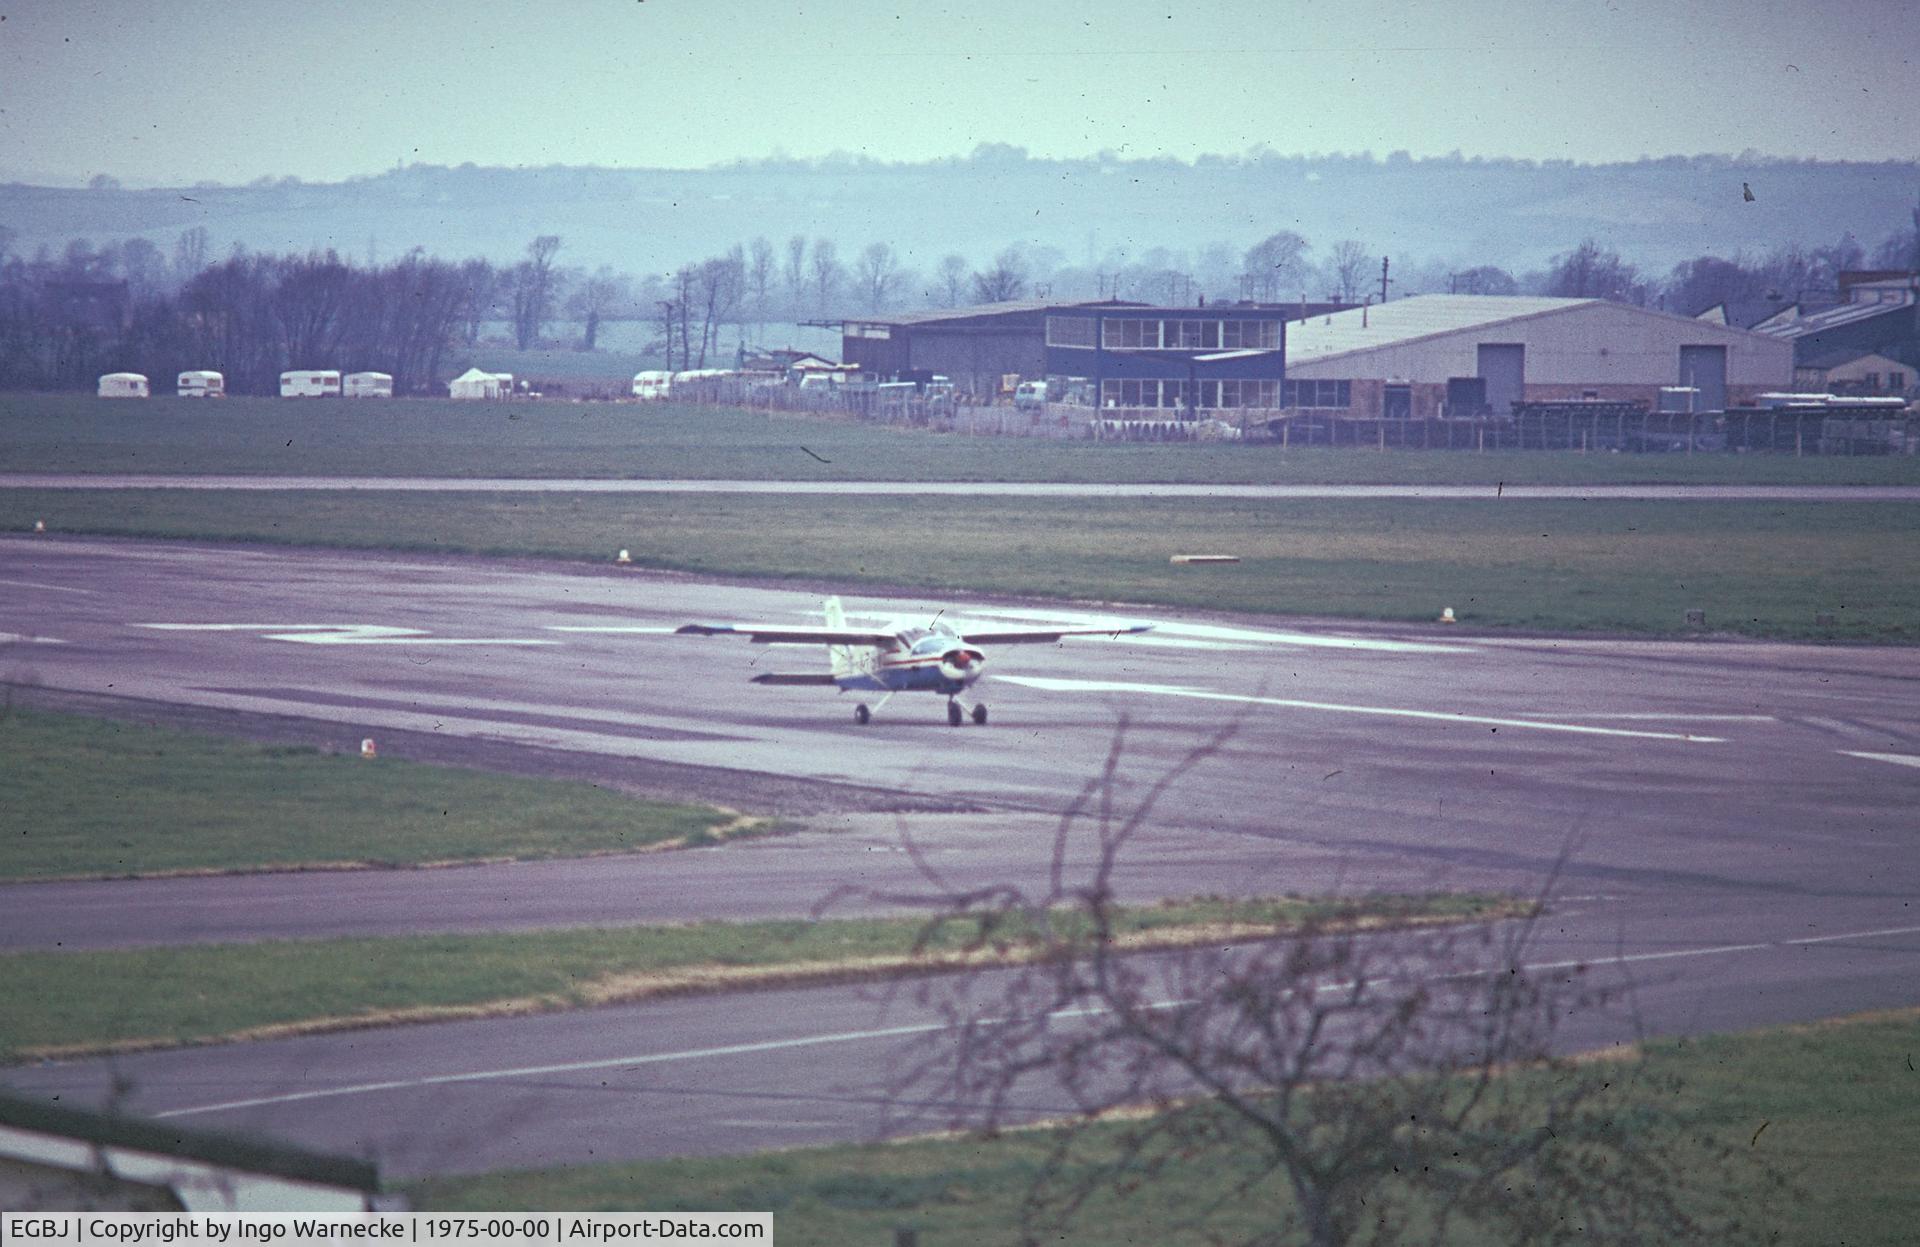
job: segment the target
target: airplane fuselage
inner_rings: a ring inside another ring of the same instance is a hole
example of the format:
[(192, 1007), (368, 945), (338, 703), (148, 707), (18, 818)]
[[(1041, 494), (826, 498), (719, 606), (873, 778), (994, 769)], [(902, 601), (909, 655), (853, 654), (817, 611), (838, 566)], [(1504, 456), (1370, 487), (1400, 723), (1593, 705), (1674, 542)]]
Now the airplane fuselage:
[(842, 690), (887, 692), (928, 691), (954, 697), (980, 679), (986, 659), (985, 652), (937, 625), (933, 630), (902, 628), (892, 648), (868, 648), (846, 647), (835, 663), (835, 682)]

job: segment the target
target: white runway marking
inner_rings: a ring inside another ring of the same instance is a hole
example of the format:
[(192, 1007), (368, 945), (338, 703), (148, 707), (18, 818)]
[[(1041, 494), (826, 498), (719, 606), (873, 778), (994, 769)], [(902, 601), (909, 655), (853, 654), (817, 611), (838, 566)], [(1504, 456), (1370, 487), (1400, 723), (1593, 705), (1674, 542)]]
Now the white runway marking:
[(369, 624), (189, 624), (143, 623), (134, 626), (157, 630), (227, 632), (258, 632), (263, 639), (309, 644), (334, 645), (396, 644), (407, 645), (556, 645), (562, 642), (547, 638), (464, 638), (437, 636), (421, 629)]
[(1920, 756), (1886, 753), (1854, 751), (1838, 751), (1846, 756), (1912, 767), (1920, 768)]
[[(1256, 629), (1176, 621), (1155, 621), (1153, 636), (1172, 636), (1208, 641), (1405, 653), (1452, 654), (1473, 652), (1473, 647), (1459, 644)], [(1013, 608), (982, 608), (972, 613), (990, 617), (1026, 622), (1059, 623), (1080, 627), (1126, 627), (1142, 620)], [(965, 635), (967, 628), (956, 623), (956, 629)]]
[(13, 643), (55, 645), (66, 643), (62, 640), (57, 638), (7, 632), (0, 632), (0, 644), (9, 644)]
[[(1675, 713), (1599, 713), (1581, 715), (1582, 719), (1610, 721), (1686, 721), (1709, 722), (1777, 722), (1776, 716), (1760, 714), (1721, 714), (1707, 713), (1697, 714)], [(1534, 716), (1535, 712), (1521, 712), (1529, 717)], [(1549, 712), (1539, 712), (1540, 717), (1546, 717)]]
[(7, 585), (48, 591), (87, 595), (97, 595), (98, 590), (57, 585), (14, 579), (0, 579), (0, 585)]
[(739, 1055), (855, 1041), (901, 1037), (943, 1030), (945, 1023), (929, 1023), (661, 1053), (630, 1055), (604, 1059), (394, 1080), (243, 1099), (165, 1111), (154, 1115), (160, 1119), (401, 1089), (569, 1073)]
[(1000, 675), (999, 681), (1050, 691), (1077, 692), (1127, 692), (1353, 714), (1403, 718), (1459, 724), (1474, 724), (1617, 737), (1679, 741), (1690, 743), (1725, 743), (1724, 738), (1689, 734), (1677, 734), (1559, 722), (1474, 715), (1404, 708), (1352, 705), (1250, 695), (1221, 693), (1183, 687), (1151, 684)]
[(610, 625), (546, 625), (544, 630), (565, 633), (600, 634), (673, 634), (677, 629), (664, 626)]
[[(944, 1021), (659, 1053), (640, 1054), (569, 1063), (517, 1067), (374, 1082), (248, 1098), (162, 1111), (152, 1115), (163, 1119), (380, 1092), (650, 1065), (918, 1035), (948, 1028)], [(1920, 934), (1920, 925), (1773, 941), (1764, 941), (1621, 955), (1617, 957), (1530, 963), (1522, 968), (1532, 972), (1712, 957), (1776, 949)], [(1092, 1016), (1098, 1009), (1079, 1008), (1054, 1011), (1049, 1017)], [(1156, 1008), (1175, 1008), (1186, 1001), (1157, 1002)]]

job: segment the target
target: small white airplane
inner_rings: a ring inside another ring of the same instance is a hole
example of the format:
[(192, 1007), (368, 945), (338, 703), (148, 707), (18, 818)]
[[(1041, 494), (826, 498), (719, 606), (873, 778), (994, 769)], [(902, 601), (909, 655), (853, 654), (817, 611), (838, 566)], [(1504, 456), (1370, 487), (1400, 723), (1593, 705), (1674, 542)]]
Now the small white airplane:
[[(742, 635), (755, 642), (773, 644), (823, 643), (828, 649), (830, 671), (816, 674), (765, 673), (752, 678), (757, 684), (835, 686), (845, 691), (871, 691), (883, 694), (872, 709), (864, 701), (855, 705), (855, 721), (862, 725), (896, 693), (917, 689), (946, 695), (948, 723), (958, 727), (966, 717), (957, 698), (980, 679), (987, 660), (983, 645), (1049, 643), (1074, 635), (1111, 636), (1149, 631), (1153, 625), (976, 631), (964, 636), (937, 617), (924, 628), (898, 621), (877, 629), (848, 627), (840, 599), (831, 596), (824, 603), (824, 627), (728, 623), (683, 625), (675, 633), (687, 635)], [(987, 723), (987, 706), (976, 702), (970, 709), (974, 724)]]

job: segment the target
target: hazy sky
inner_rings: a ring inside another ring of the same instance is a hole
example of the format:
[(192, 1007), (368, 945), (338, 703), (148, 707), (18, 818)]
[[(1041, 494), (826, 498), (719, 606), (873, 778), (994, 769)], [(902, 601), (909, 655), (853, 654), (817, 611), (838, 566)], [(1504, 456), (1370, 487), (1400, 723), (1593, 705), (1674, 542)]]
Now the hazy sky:
[(964, 5), (698, 0), (0, 0), (0, 178), (116, 176), (132, 184), (247, 181), (265, 175), (327, 180), (378, 172), (399, 162), (694, 167), (777, 152), (813, 157), (838, 150), (898, 161), (963, 154), (985, 141), (1020, 145), (1037, 155), (1238, 153), (1261, 143), (1281, 152), (1461, 153), (1593, 161), (1714, 152), (1866, 159), (1920, 158), (1920, 24), (1914, 0), (1395, 0), (1054, 4), (1041, 0), (972, 0)]

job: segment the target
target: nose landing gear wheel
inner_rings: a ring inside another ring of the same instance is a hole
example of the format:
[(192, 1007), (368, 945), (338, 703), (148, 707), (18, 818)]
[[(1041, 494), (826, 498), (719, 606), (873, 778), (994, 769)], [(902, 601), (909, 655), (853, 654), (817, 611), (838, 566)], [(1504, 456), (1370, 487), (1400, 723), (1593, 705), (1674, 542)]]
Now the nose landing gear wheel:
[(963, 720), (963, 713), (958, 703), (950, 700), (947, 705), (947, 715), (950, 726), (960, 726)]
[(854, 717), (857, 724), (862, 725), (868, 724), (871, 717), (871, 711), (865, 703), (860, 703), (855, 705)]
[(973, 708), (971, 714), (973, 722), (977, 725), (985, 725), (988, 720), (988, 712), (985, 704), (976, 704)]

